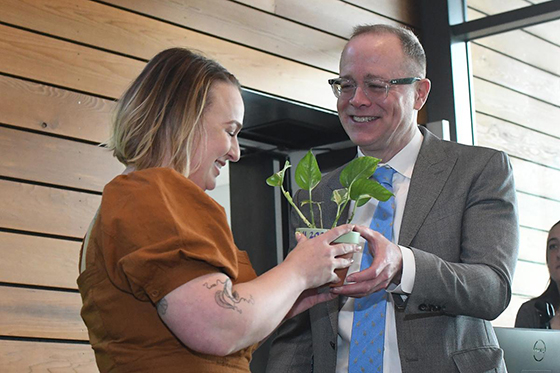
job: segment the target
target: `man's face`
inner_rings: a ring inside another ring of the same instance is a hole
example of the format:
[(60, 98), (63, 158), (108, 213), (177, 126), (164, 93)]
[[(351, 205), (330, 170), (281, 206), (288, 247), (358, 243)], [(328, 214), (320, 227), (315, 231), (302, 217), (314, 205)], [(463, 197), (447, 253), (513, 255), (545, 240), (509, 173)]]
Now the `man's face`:
[(417, 112), (422, 106), (426, 100), (430, 84), (428, 80), (424, 80), (408, 85), (395, 85), (390, 87), (387, 98), (371, 98), (365, 95), (363, 82), (373, 79), (381, 79), (387, 81), (392, 79), (413, 77), (416, 75), (406, 68), (405, 58), (400, 41), (397, 36), (390, 34), (375, 35), (371, 34), (362, 34), (352, 39), (347, 45), (342, 55), (340, 65), (340, 76), (355, 82), (358, 86), (353, 96), (347, 99), (339, 98), (337, 104), (339, 117), (344, 128), (351, 140), (362, 149), (365, 154), (381, 158), (386, 163), (409, 142), (416, 130), (416, 120)]

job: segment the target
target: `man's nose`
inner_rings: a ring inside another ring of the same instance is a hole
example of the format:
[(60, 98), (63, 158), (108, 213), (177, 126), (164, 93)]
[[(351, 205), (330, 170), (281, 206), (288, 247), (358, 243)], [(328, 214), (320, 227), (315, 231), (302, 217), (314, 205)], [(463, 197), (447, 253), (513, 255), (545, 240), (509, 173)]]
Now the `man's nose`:
[(349, 101), (352, 106), (367, 106), (371, 104), (371, 101), (367, 95), (364, 89), (359, 85), (358, 85), (355, 90), (353, 95), (350, 99)]

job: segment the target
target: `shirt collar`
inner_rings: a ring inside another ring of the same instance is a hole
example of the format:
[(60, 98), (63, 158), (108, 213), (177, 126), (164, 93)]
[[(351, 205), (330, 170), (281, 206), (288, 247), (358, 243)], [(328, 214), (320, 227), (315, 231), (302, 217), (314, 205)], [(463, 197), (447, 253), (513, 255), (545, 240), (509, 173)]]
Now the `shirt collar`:
[[(387, 163), (379, 163), (379, 166), (389, 165), (400, 174), (410, 179), (412, 175), (412, 172), (422, 144), (423, 136), (419, 129), (413, 133), (414, 135), (410, 142)], [(362, 157), (364, 154), (358, 146), (358, 157)]]

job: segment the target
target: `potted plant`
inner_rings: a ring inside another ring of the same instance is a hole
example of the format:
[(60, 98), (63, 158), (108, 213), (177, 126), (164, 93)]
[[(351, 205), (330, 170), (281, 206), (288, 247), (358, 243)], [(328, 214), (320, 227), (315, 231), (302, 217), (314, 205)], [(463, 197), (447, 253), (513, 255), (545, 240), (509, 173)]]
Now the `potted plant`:
[[(350, 201), (355, 201), (352, 211), (348, 215), (347, 224), (352, 221), (357, 207), (364, 205), (372, 198), (382, 201), (387, 201), (393, 194), (376, 181), (371, 179), (380, 160), (369, 156), (364, 156), (353, 160), (345, 166), (340, 175), (340, 181), (342, 188), (333, 191), (331, 201), (337, 205), (337, 211), (336, 216), (330, 227), (336, 227), (344, 210)], [(281, 188), (282, 193), (306, 226), (295, 230), (304, 234), (309, 239), (328, 230), (323, 225), (321, 202), (312, 201), (312, 191), (320, 183), (322, 176), (317, 161), (313, 154), (310, 150), (301, 160), (296, 167), (295, 176), (296, 184), (302, 189), (307, 191), (309, 199), (301, 202), (301, 207), (295, 204), (289, 192), (284, 189), (285, 172), (292, 166), (288, 160), (282, 169), (265, 180), (268, 185)], [(338, 238), (335, 242), (353, 243), (358, 244), (360, 235), (356, 232), (350, 232)], [(309, 220), (301, 210), (307, 204), (309, 208)], [(343, 280), (346, 274), (347, 269), (336, 274)], [(314, 215), (314, 206), (316, 206), (320, 216)]]

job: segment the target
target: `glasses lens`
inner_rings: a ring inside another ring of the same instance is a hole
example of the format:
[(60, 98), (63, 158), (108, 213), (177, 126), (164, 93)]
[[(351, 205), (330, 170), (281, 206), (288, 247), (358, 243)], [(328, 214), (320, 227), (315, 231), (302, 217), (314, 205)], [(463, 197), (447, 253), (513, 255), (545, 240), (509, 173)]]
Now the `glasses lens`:
[[(386, 82), (378, 80), (369, 80), (363, 82), (363, 91), (369, 99), (379, 99), (383, 100), (387, 97), (389, 86)], [(357, 87), (356, 83), (350, 80), (344, 79), (336, 79), (331, 81), (331, 84), (334, 95), (338, 98), (346, 100), (351, 99), (355, 94)]]
[(386, 98), (388, 94), (388, 90), (389, 86), (386, 82), (377, 80), (372, 80), (368, 81), (364, 81), (365, 92), (370, 99), (382, 99), (382, 100)]
[(332, 88), (334, 93), (337, 98), (347, 99), (352, 97), (355, 91), (356, 87), (355, 83), (351, 81), (344, 79), (337, 79), (332, 82)]
[(341, 94), (340, 84), (339, 80), (333, 80), (335, 81), (331, 81), (331, 84), (332, 90), (336, 98), (339, 98)]

